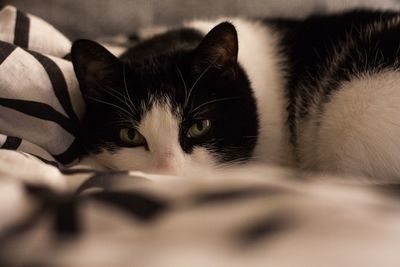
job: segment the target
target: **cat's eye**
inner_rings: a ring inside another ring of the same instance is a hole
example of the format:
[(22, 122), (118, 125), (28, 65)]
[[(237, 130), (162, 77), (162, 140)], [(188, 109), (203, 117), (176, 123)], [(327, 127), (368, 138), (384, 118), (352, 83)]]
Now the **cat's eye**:
[(121, 130), (120, 128), (119, 136), (122, 142), (126, 144), (126, 145), (135, 146), (145, 145), (146, 144), (146, 140), (145, 139), (137, 130), (130, 128), (122, 128)]
[(198, 138), (202, 137), (209, 132), (211, 128), (211, 124), (210, 120), (206, 120), (200, 120), (194, 123), (189, 129), (187, 133), (187, 137), (190, 138)]

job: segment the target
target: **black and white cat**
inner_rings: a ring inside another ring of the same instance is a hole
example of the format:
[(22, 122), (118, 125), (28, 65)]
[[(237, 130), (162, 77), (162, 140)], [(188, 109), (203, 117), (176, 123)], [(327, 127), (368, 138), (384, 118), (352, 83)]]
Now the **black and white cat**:
[(306, 170), (363, 175), (388, 179), (400, 177), (400, 99), (400, 15), (396, 13), (357, 10), (338, 14), (313, 16), (300, 20), (281, 19), (249, 20), (233, 18), (214, 21), (195, 21), (185, 24), (183, 28), (160, 33), (141, 42), (118, 58), (96, 43), (85, 40), (76, 41), (72, 48), (72, 60), (87, 107), (83, 123), (82, 140), (87, 150), (99, 163), (107, 168), (137, 170), (160, 173), (181, 174), (196, 167), (218, 166), (249, 161), (296, 166)]

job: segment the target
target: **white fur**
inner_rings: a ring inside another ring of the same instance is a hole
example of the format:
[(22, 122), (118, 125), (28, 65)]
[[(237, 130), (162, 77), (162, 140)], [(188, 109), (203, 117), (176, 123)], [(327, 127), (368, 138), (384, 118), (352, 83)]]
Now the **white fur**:
[(303, 162), (302, 168), (331, 172), (336, 172), (357, 175), (365, 175), (371, 177), (393, 179), (400, 176), (400, 94), (399, 88), (400, 76), (398, 72), (387, 71), (382, 73), (370, 75), (366, 74), (349, 82), (345, 82), (332, 97), (330, 102), (325, 105), (323, 115), (318, 119), (321, 123), (318, 128), (315, 123), (310, 123), (305, 127), (300, 144), (301, 148), (301, 158)]
[(284, 99), (284, 95), (285, 80), (283, 76), (282, 65), (282, 59), (277, 49), (277, 44), (278, 36), (265, 25), (260, 22), (236, 18), (221, 18), (213, 21), (195, 21), (186, 23), (186, 26), (194, 28), (206, 33), (218, 24), (224, 21), (229, 21), (234, 25), (237, 31), (239, 47), (238, 61), (243, 67), (248, 76), (257, 101), (257, 106), (260, 123), (260, 129), (258, 142), (255, 150), (254, 157), (255, 160), (267, 163), (282, 164), (290, 163), (291, 159), (288, 156), (287, 132), (284, 128), (285, 120), (287, 116), (285, 110)]
[(151, 110), (147, 112), (141, 121), (138, 130), (146, 139), (148, 146), (148, 151), (143, 146), (132, 148), (124, 148), (114, 153), (105, 150), (96, 156), (97, 160), (106, 166), (113, 169), (132, 170), (138, 170), (152, 173), (182, 175), (200, 166), (209, 166), (213, 165), (214, 160), (208, 151), (203, 148), (197, 148), (190, 154), (186, 154), (182, 149), (178, 140), (180, 119), (171, 112), (171, 108), (169, 104), (162, 104), (156, 101)]

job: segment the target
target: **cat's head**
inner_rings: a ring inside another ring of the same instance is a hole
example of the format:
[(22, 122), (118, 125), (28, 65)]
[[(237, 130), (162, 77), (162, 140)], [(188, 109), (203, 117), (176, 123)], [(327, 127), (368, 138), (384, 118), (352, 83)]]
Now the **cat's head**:
[(194, 166), (211, 165), (244, 161), (250, 158), (257, 141), (258, 125), (256, 106), (247, 76), (237, 61), (238, 53), (238, 40), (236, 30), (232, 24), (226, 22), (218, 25), (203, 37), (200, 33), (190, 29), (166, 33), (143, 42), (132, 48), (119, 59), (97, 43), (86, 40), (76, 41), (73, 45), (71, 54), (74, 67), (87, 108), (82, 124), (82, 141), (88, 152), (93, 155), (105, 166), (113, 169), (136, 170), (159, 173), (180, 174)]

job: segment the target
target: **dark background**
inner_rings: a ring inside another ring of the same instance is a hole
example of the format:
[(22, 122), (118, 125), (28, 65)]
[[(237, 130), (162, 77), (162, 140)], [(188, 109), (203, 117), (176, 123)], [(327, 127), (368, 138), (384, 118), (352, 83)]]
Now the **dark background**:
[(400, 0), (356, 0), (350, 1), (336, 0), (229, 0), (102, 0), (0, 0), (0, 5), (9, 4), (17, 6), (20, 10), (31, 13), (43, 18), (52, 24), (71, 39), (82, 38), (95, 38), (122, 33), (131, 33), (140, 27), (152, 25), (175, 25), (185, 20), (196, 18), (209, 18), (221, 16), (234, 16), (257, 17), (275, 16), (296, 17), (301, 17), (314, 12), (330, 12), (355, 7), (365, 6), (385, 9), (396, 5)]

